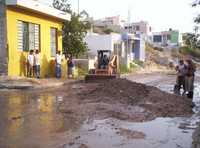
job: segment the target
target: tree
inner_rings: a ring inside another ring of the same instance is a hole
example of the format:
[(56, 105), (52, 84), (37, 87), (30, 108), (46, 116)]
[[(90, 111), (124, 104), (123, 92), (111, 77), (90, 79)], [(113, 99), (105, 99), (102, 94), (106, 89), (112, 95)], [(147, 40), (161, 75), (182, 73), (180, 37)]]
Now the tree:
[(69, 13), (73, 12), (71, 10), (71, 6), (68, 2), (68, 0), (53, 0), (53, 7), (57, 9), (65, 12)]
[(80, 15), (77, 15), (71, 11), (70, 6), (70, 4), (66, 3), (69, 1), (67, 0), (54, 0), (53, 4), (54, 8), (58, 9), (62, 11), (67, 12), (71, 14), (71, 20), (69, 21), (65, 21), (63, 27), (62, 31), (63, 33), (63, 52), (67, 54), (72, 54), (72, 55), (77, 57), (83, 54), (87, 51), (87, 46), (85, 42), (84, 43), (84, 38), (86, 34), (88, 29), (90, 29), (91, 25), (88, 22), (80, 21)]
[(187, 33), (183, 35), (183, 41), (186, 46), (192, 49), (195, 48), (196, 48), (198, 40), (197, 42), (197, 38), (195, 34), (193, 33)]
[(111, 30), (113, 29), (107, 28), (102, 31), (106, 34), (110, 34), (115, 31)]
[(64, 52), (67, 53), (71, 54), (77, 57), (83, 54), (87, 51), (87, 46), (85, 42), (83, 40), (87, 32), (88, 28), (88, 24), (84, 24), (86, 23), (80, 21), (78, 16), (74, 13), (71, 16), (71, 21), (67, 21), (64, 23), (63, 32), (63, 44)]

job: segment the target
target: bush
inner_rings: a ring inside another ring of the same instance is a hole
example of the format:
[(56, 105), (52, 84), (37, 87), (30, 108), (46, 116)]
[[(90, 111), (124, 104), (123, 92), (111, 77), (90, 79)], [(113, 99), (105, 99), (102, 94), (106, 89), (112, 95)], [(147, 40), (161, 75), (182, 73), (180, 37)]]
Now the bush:
[(196, 48), (195, 49), (187, 47), (181, 47), (179, 50), (179, 52), (186, 55), (187, 54), (188, 54), (194, 57), (199, 58), (200, 58), (200, 49)]
[[(132, 62), (142, 67), (144, 67), (144, 62), (143, 61), (135, 60)], [(131, 62), (131, 64), (132, 64), (132, 63)]]
[(164, 49), (160, 47), (154, 47), (154, 51), (155, 50), (162, 52), (164, 51)]
[(130, 69), (129, 70), (125, 64), (121, 64), (120, 67), (120, 73), (122, 74), (126, 74), (131, 72)]

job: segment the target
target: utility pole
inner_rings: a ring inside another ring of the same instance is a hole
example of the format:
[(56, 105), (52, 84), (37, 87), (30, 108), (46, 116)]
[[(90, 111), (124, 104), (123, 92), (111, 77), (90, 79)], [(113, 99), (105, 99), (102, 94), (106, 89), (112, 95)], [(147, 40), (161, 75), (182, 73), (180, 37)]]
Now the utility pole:
[(79, 13), (80, 9), (80, 1), (78, 0), (78, 16), (80, 12)]

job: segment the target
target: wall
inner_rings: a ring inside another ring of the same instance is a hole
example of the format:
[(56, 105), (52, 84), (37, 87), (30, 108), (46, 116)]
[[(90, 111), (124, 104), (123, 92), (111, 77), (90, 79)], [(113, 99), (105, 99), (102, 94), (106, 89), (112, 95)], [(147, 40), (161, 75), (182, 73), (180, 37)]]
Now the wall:
[(8, 62), (7, 54), (7, 50), (6, 43), (7, 45), (6, 29), (6, 9), (4, 0), (1, 0), (0, 3), (0, 75), (6, 75), (7, 73), (7, 60)]
[[(41, 64), (41, 76), (43, 77), (54, 76), (55, 71), (54, 64), (55, 58), (51, 57), (50, 42), (50, 27), (53, 27), (58, 29), (58, 49), (62, 51), (62, 36), (61, 32), (62, 26), (62, 22), (58, 20), (45, 16), (38, 14), (33, 13), (26, 10), (22, 10), (18, 8), (9, 7), (7, 10), (7, 23), (8, 33), (7, 31), (9, 50), (9, 61), (8, 74), (11, 76), (25, 76), (26, 74), (26, 66), (25, 62), (27, 61), (27, 52), (23, 52), (18, 50), (17, 45), (17, 21), (20, 20), (37, 24), (41, 25), (40, 26), (40, 34)], [(63, 65), (63, 74), (66, 74), (66, 65)]]
[(179, 41), (179, 32), (175, 31), (172, 31), (171, 34), (171, 43), (173, 43), (177, 44)]
[(85, 37), (85, 41), (87, 44), (89, 51), (89, 53), (93, 55), (97, 55), (97, 50), (113, 50), (112, 45), (112, 37), (109, 35), (95, 35), (91, 34), (93, 35), (88, 35)]

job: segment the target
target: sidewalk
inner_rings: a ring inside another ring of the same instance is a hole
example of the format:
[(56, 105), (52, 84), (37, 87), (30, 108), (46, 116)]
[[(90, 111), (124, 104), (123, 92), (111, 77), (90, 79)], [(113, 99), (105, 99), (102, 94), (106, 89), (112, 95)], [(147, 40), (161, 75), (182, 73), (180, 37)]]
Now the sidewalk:
[(28, 78), (22, 77), (24, 78), (18, 77), (13, 77), (1, 76), (0, 79), (0, 89), (13, 89), (20, 90), (37, 89), (42, 89), (55, 87), (59, 87), (67, 83), (73, 82), (76, 80), (59, 79), (52, 78), (44, 79), (36, 79)]

